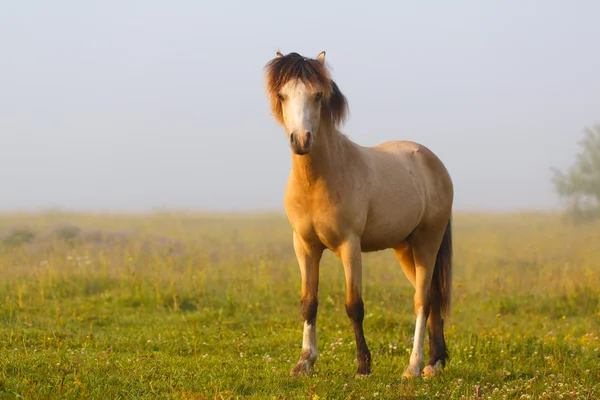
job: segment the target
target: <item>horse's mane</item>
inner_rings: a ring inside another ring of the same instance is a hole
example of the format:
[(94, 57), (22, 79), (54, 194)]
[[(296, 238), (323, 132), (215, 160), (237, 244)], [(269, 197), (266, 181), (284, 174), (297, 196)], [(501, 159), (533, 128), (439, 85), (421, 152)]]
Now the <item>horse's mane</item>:
[(273, 58), (265, 67), (267, 93), (270, 101), (272, 114), (279, 123), (283, 124), (283, 119), (281, 103), (277, 96), (282, 87), (289, 81), (299, 79), (306, 85), (315, 90), (323, 92), (323, 98), (322, 113), (331, 120), (334, 126), (338, 126), (346, 120), (349, 110), (347, 101), (335, 82), (330, 78), (330, 74), (327, 66), (315, 59), (304, 57), (294, 52), (284, 56)]

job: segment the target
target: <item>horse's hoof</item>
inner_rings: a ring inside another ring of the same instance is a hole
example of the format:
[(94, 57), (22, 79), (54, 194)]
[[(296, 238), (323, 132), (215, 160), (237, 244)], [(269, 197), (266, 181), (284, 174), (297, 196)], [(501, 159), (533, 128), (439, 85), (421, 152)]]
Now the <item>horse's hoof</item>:
[(301, 360), (291, 369), (290, 374), (290, 376), (296, 376), (300, 374), (308, 375), (312, 372), (314, 363), (308, 360)]
[(403, 374), (403, 378), (406, 379), (410, 379), (415, 378), (420, 376), (420, 370), (419, 366), (415, 365), (409, 365), (406, 369)]
[(355, 374), (356, 379), (357, 378), (361, 378), (368, 377), (371, 373), (370, 368), (368, 367), (366, 368), (359, 368)]
[(424, 377), (434, 377), (439, 375), (440, 371), (441, 361), (438, 360), (434, 365), (428, 365), (423, 369), (423, 373)]
[(318, 356), (316, 352), (312, 352), (308, 349), (304, 349), (301, 354), (300, 358), (296, 365), (292, 368), (290, 372), (290, 376), (295, 376), (302, 373), (307, 375), (311, 373), (315, 363)]
[(362, 365), (364, 366), (359, 366), (356, 372), (355, 376), (358, 377), (365, 377), (370, 375), (371, 373), (371, 369), (369, 365)]
[(423, 370), (423, 376), (426, 377), (433, 377), (438, 376), (440, 372), (438, 367), (435, 365), (427, 365)]

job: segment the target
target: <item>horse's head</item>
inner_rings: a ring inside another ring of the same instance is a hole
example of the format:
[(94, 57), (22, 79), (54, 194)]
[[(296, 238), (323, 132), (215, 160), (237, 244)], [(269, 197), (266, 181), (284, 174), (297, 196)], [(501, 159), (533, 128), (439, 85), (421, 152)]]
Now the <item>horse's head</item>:
[(315, 59), (306, 58), (296, 53), (284, 55), (277, 51), (276, 57), (267, 64), (266, 69), (267, 90), (270, 100), (273, 115), (278, 122), (283, 125), (288, 136), (292, 151), (299, 155), (308, 154), (318, 137), (322, 125), (332, 124), (337, 125), (345, 119), (347, 112), (347, 104), (346, 99), (330, 76), (325, 65), (325, 52), (321, 52)]

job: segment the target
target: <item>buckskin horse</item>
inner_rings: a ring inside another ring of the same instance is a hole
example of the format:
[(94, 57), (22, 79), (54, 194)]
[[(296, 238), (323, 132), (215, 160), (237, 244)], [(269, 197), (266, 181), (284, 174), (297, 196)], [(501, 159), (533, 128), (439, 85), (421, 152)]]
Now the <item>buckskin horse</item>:
[[(450, 307), (452, 280), (452, 235), (451, 222), (454, 190), (452, 181), (445, 166), (435, 154), (423, 145), (409, 141), (390, 141), (371, 147), (359, 146), (338, 130), (348, 115), (347, 100), (331, 77), (322, 51), (315, 59), (292, 53), (285, 55), (279, 52), (265, 66), (266, 89), (273, 117), (285, 129), (291, 150), (292, 167), (284, 197), (285, 210), (293, 231), (293, 246), (301, 273), (301, 311), (304, 321), (301, 357), (289, 374), (310, 373), (318, 356), (316, 328), (320, 260), (325, 248), (334, 253), (343, 263), (346, 281), (345, 309), (353, 325), (357, 350), (358, 376), (370, 374), (372, 360), (363, 330), (364, 308), (362, 297), (362, 253), (393, 249), (404, 273), (414, 287), (414, 311), (416, 319), (412, 354), (402, 377), (435, 376), (445, 364), (448, 357), (443, 324)], [(428, 330), (430, 354), (429, 363), (424, 367), (424, 338), (426, 326)]]

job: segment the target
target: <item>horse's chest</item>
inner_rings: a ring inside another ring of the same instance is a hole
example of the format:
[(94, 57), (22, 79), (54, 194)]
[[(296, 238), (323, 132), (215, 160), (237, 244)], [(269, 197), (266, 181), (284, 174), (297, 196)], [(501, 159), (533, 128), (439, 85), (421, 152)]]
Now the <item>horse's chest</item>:
[(288, 212), (294, 231), (306, 241), (313, 243), (320, 243), (332, 250), (338, 248), (349, 235), (352, 230), (352, 225), (353, 213), (346, 213), (342, 207), (329, 207), (325, 209), (314, 209), (302, 208), (293, 210)]
[(299, 235), (306, 241), (310, 243), (316, 244), (320, 243), (330, 249), (334, 249), (340, 246), (343, 240), (343, 236), (337, 223), (329, 217), (325, 216), (323, 218), (307, 219), (297, 222), (294, 227), (295, 232)]

